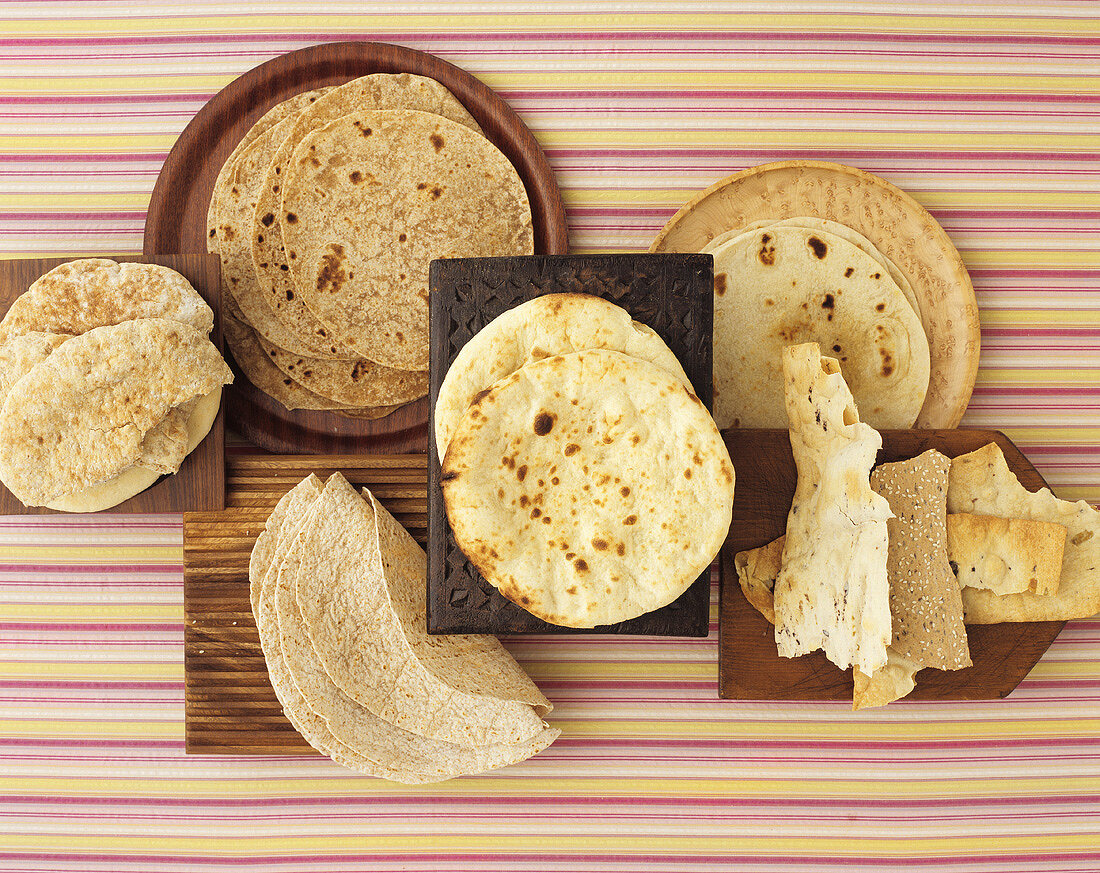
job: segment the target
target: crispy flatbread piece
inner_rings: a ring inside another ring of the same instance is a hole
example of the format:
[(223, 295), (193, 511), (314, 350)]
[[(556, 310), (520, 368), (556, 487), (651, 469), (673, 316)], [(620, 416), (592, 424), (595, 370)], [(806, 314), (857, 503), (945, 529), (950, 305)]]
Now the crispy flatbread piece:
[(794, 657), (820, 649), (842, 669), (855, 665), (869, 675), (886, 663), (891, 631), (887, 570), (888, 538), (886, 520), (892, 516), (887, 501), (869, 487), (869, 474), (882, 441), (879, 433), (861, 421), (836, 359), (822, 357), (816, 342), (784, 348), (782, 359), (786, 406), (798, 479), (787, 526), (781, 569), (775, 587), (776, 642), (781, 657)]
[(870, 474), (871, 487), (887, 499), (894, 517), (887, 521), (889, 538), (887, 568), (890, 585), (890, 606), (892, 621), (891, 649), (898, 655), (922, 666), (955, 671), (971, 665), (959, 583), (950, 567), (947, 548), (947, 498), (949, 459), (934, 449), (913, 459), (880, 465)]
[(1041, 595), (1052, 595), (1058, 591), (1067, 537), (1067, 528), (1061, 524), (1030, 519), (1011, 519), (960, 513), (947, 516), (948, 555), (961, 587), (987, 590), (999, 595), (1029, 592)]
[(963, 593), (966, 622), (978, 624), (1017, 621), (1065, 620), (1090, 617), (1100, 612), (1100, 513), (1084, 501), (1073, 503), (1056, 498), (1048, 488), (1033, 493), (1024, 488), (1009, 468), (999, 447), (992, 443), (976, 451), (955, 458), (952, 463), (948, 496), (948, 512), (990, 515), (1006, 518), (1022, 518), (1061, 524), (1067, 531), (1058, 590), (1053, 594), (1018, 593), (1001, 596), (987, 590), (964, 588)]

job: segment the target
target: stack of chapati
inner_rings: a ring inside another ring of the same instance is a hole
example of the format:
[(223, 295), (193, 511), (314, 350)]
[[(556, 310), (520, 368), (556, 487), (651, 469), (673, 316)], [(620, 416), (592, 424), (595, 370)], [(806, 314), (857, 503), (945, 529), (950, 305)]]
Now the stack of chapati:
[(924, 403), (930, 375), (930, 352), (916, 296), (904, 274), (866, 238), (838, 222), (805, 216), (772, 222), (758, 222), (717, 236), (701, 250), (714, 256), (714, 410), (719, 427), (785, 428), (781, 355), (784, 346), (813, 341), (836, 359), (865, 421), (875, 428), (907, 428), (913, 425)]
[(453, 95), (435, 80), (408, 74), (372, 74), (336, 87), (303, 93), (274, 107), (255, 124), (223, 166), (214, 188), (208, 214), (208, 248), (222, 257), (227, 338), (237, 363), (254, 384), (290, 409), (334, 410), (356, 417), (377, 418), (427, 392), (428, 346), (428, 267), (433, 258), (518, 255), (533, 253), (533, 228), (528, 198), (518, 174)]
[(403, 783), (433, 782), (517, 763), (545, 749), (560, 734), (541, 719), (552, 706), (494, 636), (428, 636), (426, 628), (426, 560), (423, 550), (367, 490), (361, 495), (338, 473), (324, 483), (312, 475), (282, 497), (256, 542), (249, 566), (252, 605), (272, 684), (289, 720), (310, 744), (339, 763), (363, 773)]
[(680, 364), (658, 335), (603, 299), (577, 294), (550, 294), (533, 299), (496, 318), (465, 345), (449, 369), (437, 399), (435, 425), (446, 509), (458, 545), (483, 576), (505, 596), (544, 621), (571, 627), (592, 627), (629, 619), (671, 603), (709, 566), (725, 538), (732, 516), (734, 474), (728, 453), (708, 410), (694, 394)]
[(951, 460), (933, 450), (912, 459), (871, 468), (882, 438), (862, 421), (836, 360), (823, 356), (814, 342), (783, 350), (785, 399), (798, 480), (785, 537), (734, 557), (745, 598), (773, 624), (780, 655), (792, 657), (820, 649), (841, 668), (854, 667), (854, 708), (883, 705), (912, 691), (917, 671), (926, 668), (957, 670), (971, 665), (964, 623), (1059, 620), (1092, 616), (1100, 609), (1100, 513), (1083, 502), (1075, 504), (1057, 499), (1047, 490), (1029, 493), (1010, 471), (1000, 450), (994, 443)]
[(231, 373), (207, 335), (214, 323), (211, 309), (181, 274), (159, 265), (84, 259), (60, 265), (35, 281), (10, 307), (0, 326), (0, 479), (24, 505), (87, 513), (113, 506), (144, 490), (161, 475), (174, 473), (209, 431), (220, 404), (221, 386), (232, 381)]

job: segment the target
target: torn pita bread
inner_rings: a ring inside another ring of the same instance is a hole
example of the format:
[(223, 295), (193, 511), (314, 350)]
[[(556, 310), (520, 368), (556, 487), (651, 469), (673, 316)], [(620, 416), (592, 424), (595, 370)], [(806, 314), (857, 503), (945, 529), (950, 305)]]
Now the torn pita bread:
[(887, 501), (869, 487), (869, 474), (882, 441), (878, 432), (861, 421), (836, 359), (822, 357), (816, 342), (784, 348), (783, 363), (785, 399), (798, 481), (788, 521), (781, 568), (774, 591), (777, 648), (782, 657), (794, 657), (820, 649), (842, 669), (855, 665), (869, 675), (886, 663), (891, 634), (887, 570), (888, 538), (886, 520), (892, 516)]

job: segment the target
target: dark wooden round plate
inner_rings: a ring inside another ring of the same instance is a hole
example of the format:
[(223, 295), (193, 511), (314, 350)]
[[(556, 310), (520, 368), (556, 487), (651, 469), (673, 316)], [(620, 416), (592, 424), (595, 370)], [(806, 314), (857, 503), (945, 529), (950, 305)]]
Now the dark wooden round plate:
[[(319, 45), (282, 55), (242, 75), (213, 97), (193, 118), (170, 151), (152, 193), (145, 226), (143, 254), (206, 253), (206, 214), (215, 179), (226, 158), (259, 117), (275, 104), (305, 90), (342, 83), (365, 74), (406, 72), (433, 78), (447, 87), (477, 120), (485, 135), (515, 166), (526, 187), (532, 208), (536, 254), (565, 254), (569, 248), (564, 207), (552, 171), (534, 136), (504, 100), (472, 75), (436, 57), (401, 46), (366, 42), (344, 42)], [(371, 451), (393, 453), (426, 451), (430, 408), (426, 397), (373, 421), (347, 418), (336, 413), (287, 409), (240, 376), (227, 394), (227, 423), (255, 444), (277, 453), (348, 453)]]

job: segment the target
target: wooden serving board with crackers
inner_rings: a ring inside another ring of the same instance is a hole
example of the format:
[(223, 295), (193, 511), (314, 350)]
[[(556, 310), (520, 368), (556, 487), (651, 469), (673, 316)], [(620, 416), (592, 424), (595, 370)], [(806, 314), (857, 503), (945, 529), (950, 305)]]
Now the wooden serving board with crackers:
[[(975, 383), (981, 340), (976, 295), (958, 251), (930, 214), (895, 185), (855, 168), (807, 160), (752, 167), (709, 186), (674, 215), (646, 253), (570, 256), (561, 194), (535, 138), (503, 100), (471, 75), (431, 56), (394, 46), (347, 42), (289, 53), (241, 76), (201, 109), (168, 156), (151, 201), (143, 258), (8, 262), (0, 273), (0, 479), (5, 511), (183, 511), (188, 752), (319, 752), (360, 773), (401, 783), (434, 782), (521, 762), (559, 737), (548, 700), (496, 635), (577, 633), (708, 636), (711, 567), (720, 560), (719, 695), (732, 700), (850, 700), (857, 711), (903, 699), (950, 701), (1004, 697), (1034, 665), (1067, 620), (1100, 612), (1100, 512), (1056, 498), (1021, 451), (1000, 431), (959, 429)], [(224, 455), (220, 391), (227, 385), (227, 423), (273, 455)]]

